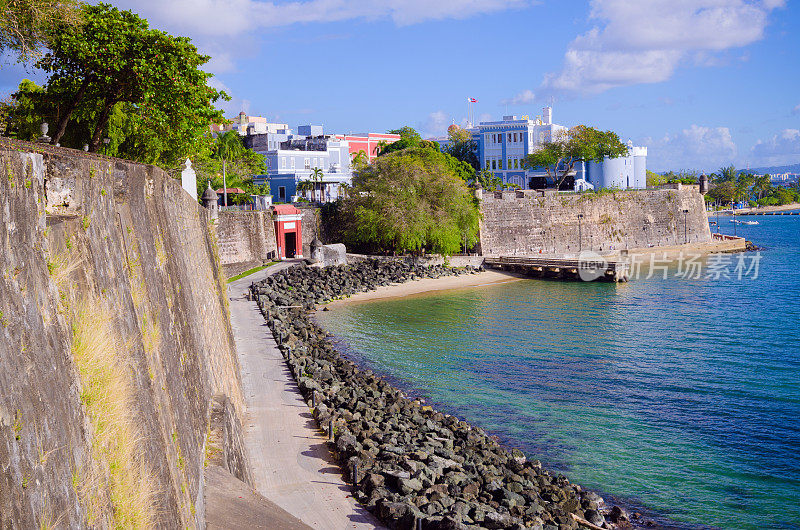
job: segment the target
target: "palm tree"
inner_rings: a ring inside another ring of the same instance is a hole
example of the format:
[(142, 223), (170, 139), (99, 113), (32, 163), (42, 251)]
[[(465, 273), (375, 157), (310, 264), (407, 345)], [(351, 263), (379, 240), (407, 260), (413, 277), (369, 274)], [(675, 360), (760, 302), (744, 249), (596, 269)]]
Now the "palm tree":
[(374, 149), (376, 156), (380, 156), (385, 148), (389, 145), (389, 142), (385, 140), (380, 140), (376, 145), (375, 149)]
[[(317, 183), (322, 183), (324, 174), (320, 168), (316, 167), (312, 170), (311, 178), (314, 183), (315, 189)], [(320, 198), (319, 202), (323, 202), (322, 199), (322, 190), (320, 187)]]
[(228, 161), (232, 161), (240, 157), (244, 151), (244, 147), (240, 135), (235, 131), (229, 131), (224, 134), (218, 136), (215, 148), (215, 158), (222, 160), (223, 166), (223, 197), (224, 205), (228, 206), (226, 175), (226, 165)]
[(354, 169), (358, 171), (368, 164), (369, 162), (366, 152), (362, 149), (357, 152), (353, 156), (351, 164)]
[[(309, 191), (313, 191), (315, 188), (315, 184), (310, 180), (304, 180), (299, 182), (297, 186), (297, 191), (302, 193), (307, 196)], [(313, 195), (310, 200), (313, 200)]]
[(771, 187), (771, 180), (769, 174), (765, 174), (758, 177), (757, 176), (753, 185), (753, 190), (757, 195), (759, 200), (763, 198), (766, 193)]
[(721, 167), (718, 171), (717, 175), (717, 179), (721, 181), (736, 181), (737, 173), (735, 166), (731, 165), (726, 167)]

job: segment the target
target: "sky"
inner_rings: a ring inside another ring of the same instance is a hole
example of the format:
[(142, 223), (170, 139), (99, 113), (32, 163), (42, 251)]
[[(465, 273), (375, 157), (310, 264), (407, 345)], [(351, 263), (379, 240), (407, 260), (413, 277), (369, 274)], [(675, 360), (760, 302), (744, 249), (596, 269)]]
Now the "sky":
[[(475, 121), (498, 119), (507, 114), (536, 116), (552, 103), (554, 122), (568, 126), (583, 124), (617, 132), (621, 138), (648, 147), (648, 169), (710, 171), (731, 163), (741, 168), (800, 163), (800, 0), (351, 0), (262, 1), (258, 0), (111, 0), (113, 4), (147, 17), (152, 27), (192, 38), (200, 50), (212, 57), (205, 69), (214, 74), (210, 84), (227, 92), (233, 98), (222, 106), (230, 118), (242, 111), (291, 125), (322, 124), (327, 132), (382, 132), (408, 124), (427, 137), (442, 135), (451, 123), (465, 124), (468, 97), (476, 98)], [(6, 64), (0, 71), (0, 92), (9, 93), (22, 77), (43, 78)]]

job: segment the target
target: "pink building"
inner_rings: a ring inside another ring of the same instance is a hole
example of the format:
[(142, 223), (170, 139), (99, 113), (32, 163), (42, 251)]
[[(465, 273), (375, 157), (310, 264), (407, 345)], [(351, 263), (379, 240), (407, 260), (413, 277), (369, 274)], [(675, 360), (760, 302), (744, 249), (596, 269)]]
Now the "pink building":
[(377, 157), (377, 149), (380, 142), (384, 142), (390, 144), (400, 139), (400, 135), (385, 133), (361, 133), (363, 134), (342, 135), (342, 139), (349, 143), (349, 150), (351, 158), (359, 152), (363, 150), (367, 155), (370, 162)]

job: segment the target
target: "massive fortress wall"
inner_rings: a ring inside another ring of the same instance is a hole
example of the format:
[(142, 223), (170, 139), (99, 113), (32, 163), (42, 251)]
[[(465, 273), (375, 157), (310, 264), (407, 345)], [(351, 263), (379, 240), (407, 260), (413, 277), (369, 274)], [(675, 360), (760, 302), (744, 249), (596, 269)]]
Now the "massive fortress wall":
[(488, 256), (511, 255), (526, 255), (552, 252), (574, 254), (581, 248), (600, 252), (656, 246), (676, 245), (684, 243), (684, 223), (686, 230), (686, 240), (691, 243), (712, 241), (703, 197), (694, 187), (688, 186), (677, 189), (616, 191), (618, 192), (572, 194), (544, 193), (533, 190), (494, 192), (478, 191), (483, 216), (480, 234), (481, 253)]
[[(133, 526), (144, 523), (167, 528), (204, 526), (203, 465), (224, 453), (229, 469), (248, 482), (246, 457), (238, 451), (243, 407), (238, 366), (227, 310), (224, 282), (207, 213), (159, 168), (1, 139), (0, 144), (0, 272), (0, 528)], [(218, 431), (234, 441), (229, 447), (212, 451), (208, 443)], [(209, 424), (213, 411), (226, 425)]]

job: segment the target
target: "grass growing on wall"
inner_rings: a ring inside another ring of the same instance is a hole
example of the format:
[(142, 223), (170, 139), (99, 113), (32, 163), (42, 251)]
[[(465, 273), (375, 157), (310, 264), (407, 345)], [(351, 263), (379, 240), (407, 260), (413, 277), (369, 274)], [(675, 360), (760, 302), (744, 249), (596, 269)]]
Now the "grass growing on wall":
[(81, 377), (81, 400), (94, 428), (93, 457), (95, 464), (82, 479), (82, 496), (88, 500), (90, 524), (92, 515), (111, 512), (115, 528), (150, 528), (155, 522), (154, 506), (155, 486), (144, 463), (137, 450), (136, 420), (134, 412), (134, 400), (129, 368), (123, 357), (109, 316), (111, 312), (100, 299), (90, 298), (72, 303), (72, 355)]

